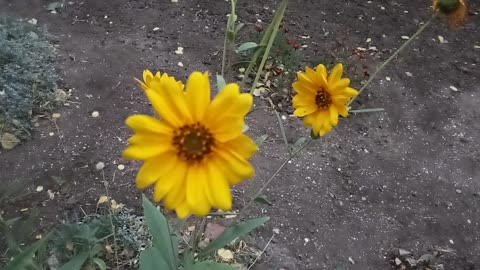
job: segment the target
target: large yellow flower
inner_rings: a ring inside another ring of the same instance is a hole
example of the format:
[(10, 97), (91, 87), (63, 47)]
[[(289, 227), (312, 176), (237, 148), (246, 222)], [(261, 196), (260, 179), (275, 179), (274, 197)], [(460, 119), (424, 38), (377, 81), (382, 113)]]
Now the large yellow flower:
[(313, 135), (322, 136), (331, 131), (332, 127), (337, 125), (339, 116), (348, 117), (348, 112), (347, 103), (354, 97), (358, 95), (358, 91), (349, 87), (350, 81), (348, 78), (342, 78), (343, 68), (342, 64), (337, 64), (328, 75), (325, 65), (319, 64), (315, 71), (307, 66), (305, 72), (298, 72), (297, 79), (292, 85), (297, 94), (293, 98), (294, 115), (298, 117), (304, 117), (304, 126), (312, 126)]
[(189, 78), (184, 92), (182, 83), (167, 75), (158, 73), (154, 76), (150, 71), (144, 71), (144, 81), (141, 85), (160, 119), (144, 115), (132, 115), (125, 122), (135, 133), (129, 140), (130, 146), (122, 153), (125, 158), (145, 161), (136, 178), (136, 186), (141, 189), (154, 185), (154, 201), (162, 201), (167, 209), (175, 210), (180, 219), (191, 213), (203, 217), (214, 207), (226, 211), (232, 209), (231, 186), (253, 176), (254, 171), (248, 160), (258, 149), (254, 142), (242, 133), (245, 116), (252, 106), (253, 97), (249, 94), (241, 94), (237, 84), (228, 84), (211, 102), (210, 93), (210, 86), (207, 73), (193, 72)]

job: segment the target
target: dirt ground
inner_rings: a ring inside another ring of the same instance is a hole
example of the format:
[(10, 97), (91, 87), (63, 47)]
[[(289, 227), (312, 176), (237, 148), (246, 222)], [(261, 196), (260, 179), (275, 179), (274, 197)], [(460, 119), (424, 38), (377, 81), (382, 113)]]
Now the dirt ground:
[[(455, 32), (448, 31), (443, 21), (439, 20), (388, 68), (353, 107), (358, 108), (385, 107), (384, 113), (360, 114), (341, 120), (339, 126), (292, 161), (280, 174), (266, 193), (274, 206), (254, 209), (250, 215), (266, 214), (272, 218), (267, 227), (258, 231), (257, 244), (261, 249), (276, 228), (279, 232), (256, 269), (392, 269), (389, 252), (400, 248), (413, 252), (417, 258), (438, 248), (455, 250), (442, 259), (444, 269), (480, 269), (480, 67), (480, 25), (480, 2), (472, 1), (466, 26)], [(219, 71), (224, 27), (229, 7), (227, 1), (166, 1), (125, 0), (99, 1), (93, 0), (71, 1), (56, 15), (45, 10), (45, 1), (0, 0), (0, 13), (38, 20), (38, 24), (47, 28), (57, 46), (59, 55), (58, 69), (67, 88), (73, 89), (70, 105), (59, 110), (58, 128), (49, 121), (42, 121), (32, 140), (10, 151), (0, 153), (0, 183), (29, 178), (31, 193), (21, 198), (13, 205), (1, 206), (9, 214), (24, 208), (39, 207), (44, 217), (40, 227), (45, 228), (66, 218), (66, 212), (93, 209), (99, 196), (105, 194), (103, 177), (110, 182), (109, 191), (116, 200), (134, 208), (140, 207), (140, 192), (134, 188), (134, 179), (139, 163), (122, 160), (120, 156), (130, 132), (124, 124), (126, 117), (134, 113), (151, 113), (151, 108), (133, 77), (140, 77), (143, 69), (160, 70), (184, 80), (194, 70), (209, 70), (211, 75)], [(289, 36), (306, 47), (300, 51), (309, 65), (336, 56), (346, 67), (358, 65), (353, 58), (341, 57), (359, 47), (367, 48), (375, 46), (377, 50), (369, 50), (360, 62), (365, 71), (352, 70), (357, 79), (353, 86), (360, 89), (360, 81), (404, 42), (401, 36), (412, 36), (421, 21), (426, 21), (431, 13), (428, 1), (373, 0), (361, 1), (291, 0), (285, 23)], [(267, 179), (285, 158), (285, 148), (280, 138), (275, 115), (259, 110), (252, 114), (248, 121), (252, 137), (268, 134), (270, 138), (252, 160), (257, 172), (253, 181), (258, 183)], [(247, 31), (254, 31), (257, 20), (267, 21), (271, 17), (276, 1), (239, 1), (239, 19), (247, 24)], [(293, 140), (308, 133), (299, 120), (286, 116), (287, 136)], [(242, 194), (246, 188), (238, 188), (235, 193), (238, 208), (246, 198)], [(94, 167), (97, 162), (105, 162), (104, 176)], [(60, 188), (51, 180), (60, 178), (67, 182)], [(54, 199), (48, 199), (47, 189), (57, 192)], [(183, 56), (173, 53), (180, 46), (185, 47)], [(34, 192), (39, 184), (45, 187), (43, 192)], [(123, 172), (117, 169), (118, 163), (127, 166)], [(91, 117), (93, 111), (99, 111), (99, 118)], [(260, 99), (256, 106), (264, 106)]]

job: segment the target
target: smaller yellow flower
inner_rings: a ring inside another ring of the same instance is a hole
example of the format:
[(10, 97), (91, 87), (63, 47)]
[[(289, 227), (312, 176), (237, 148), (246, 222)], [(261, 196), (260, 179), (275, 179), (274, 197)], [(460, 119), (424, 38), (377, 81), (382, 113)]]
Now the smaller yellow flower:
[(432, 4), (434, 12), (445, 14), (447, 18), (449, 27), (452, 29), (456, 29), (464, 23), (467, 12), (467, 3), (466, 5), (467, 0), (433, 0)]
[(322, 136), (331, 131), (332, 128), (338, 124), (338, 116), (348, 117), (348, 112), (347, 103), (354, 97), (358, 95), (358, 91), (349, 87), (350, 81), (348, 78), (342, 78), (343, 68), (342, 64), (337, 64), (328, 75), (327, 70), (325, 66), (321, 64), (314, 70), (306, 66), (306, 71), (297, 73), (297, 79), (292, 86), (297, 94), (293, 98), (294, 116), (300, 117), (304, 117), (304, 126), (312, 126), (313, 135)]
[(162, 74), (158, 71), (154, 76), (153, 73), (149, 70), (144, 70), (143, 75), (143, 81), (136, 79), (140, 84), (142, 89), (145, 91), (152, 89), (159, 92), (162, 91), (159, 89), (167, 89), (165, 88), (172, 85), (176, 85), (176, 87), (180, 91), (184, 89), (184, 84), (180, 81), (176, 81), (174, 77), (168, 76), (167, 72)]

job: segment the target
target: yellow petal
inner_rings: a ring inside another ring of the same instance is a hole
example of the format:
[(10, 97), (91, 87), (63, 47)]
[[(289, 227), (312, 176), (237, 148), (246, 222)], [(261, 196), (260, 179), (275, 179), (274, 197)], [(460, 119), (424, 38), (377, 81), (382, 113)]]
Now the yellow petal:
[(187, 174), (186, 185), (186, 200), (189, 208), (192, 213), (198, 216), (204, 216), (208, 214), (211, 207), (204, 191), (208, 181), (207, 177), (207, 167), (203, 165), (194, 165), (189, 167)]
[(190, 213), (190, 211), (188, 207), (188, 205), (185, 200), (184, 202), (179, 205), (175, 210), (177, 215), (179, 219), (183, 219), (187, 217)]
[(162, 177), (170, 177), (165, 175), (171, 171), (174, 167), (177, 161), (176, 152), (168, 152), (157, 157), (150, 159), (146, 160), (140, 169), (137, 175), (136, 180), (136, 185), (138, 189), (143, 189), (151, 185), (158, 180), (159, 181), (163, 181)]
[(300, 81), (297, 81), (292, 84), (292, 86), (293, 88), (296, 93), (303, 94), (316, 95), (318, 89), (319, 88), (314, 85)]
[(209, 163), (208, 166), (208, 180), (207, 180), (209, 192), (212, 196), (213, 206), (222, 210), (227, 211), (231, 209), (232, 205), (232, 200), (229, 185), (225, 175), (224, 175), (222, 169), (215, 167), (213, 163)]
[(222, 169), (227, 177), (228, 182), (232, 185), (237, 184), (241, 182), (246, 179), (253, 177), (254, 173), (254, 169), (248, 161), (239, 154), (234, 152), (227, 149), (219, 149), (217, 152), (217, 158), (212, 161), (216, 163), (218, 167)]
[(327, 82), (327, 78), (328, 76), (326, 67), (322, 64), (319, 64), (316, 68), (316, 72), (319, 77), (323, 78), (325, 82)]
[(342, 77), (343, 71), (343, 65), (341, 64), (337, 64), (332, 70), (329, 75), (328, 78), (328, 84), (334, 84)]
[(341, 116), (346, 117), (347, 117), (349, 113), (348, 114), (348, 110), (346, 106), (344, 105), (340, 106), (336, 106), (337, 108), (337, 110)]
[(228, 84), (215, 98), (209, 106), (204, 119), (204, 122), (213, 134), (216, 140), (223, 142), (231, 140), (239, 136), (241, 133), (244, 122), (244, 117), (251, 108), (253, 101), (251, 94), (241, 94), (238, 85), (234, 84)]
[(350, 82), (350, 79), (346, 78), (341, 78), (343, 79), (340, 79), (334, 83), (330, 85), (329, 90), (330, 93), (335, 94), (339, 93), (349, 86)]
[(152, 72), (149, 70), (144, 70), (143, 75), (143, 82), (144, 80), (145, 84), (148, 84), (152, 78), (153, 76)]
[(186, 88), (186, 92), (187, 98), (186, 97), (187, 104), (193, 119), (193, 121), (201, 121), (203, 118), (210, 102), (210, 85), (208, 77), (208, 72), (203, 74), (199, 72), (195, 72), (190, 75), (188, 80)]
[[(166, 123), (173, 127), (179, 127), (191, 122), (193, 122), (185, 102), (185, 96), (183, 92), (172, 89), (168, 89), (161, 94), (156, 91), (146, 91), (147, 96), (155, 110)], [(172, 87), (178, 89), (177, 85)]]
[(339, 106), (337, 107), (344, 106), (349, 102), (350, 98), (346, 97), (342, 95), (336, 95), (332, 96), (333, 105)]
[(235, 152), (241, 156), (246, 159), (250, 158), (257, 150), (258, 152), (258, 147), (248, 136), (241, 134), (243, 135), (241, 135), (234, 139), (221, 144), (221, 148), (228, 149), (229, 149), (234, 152)]
[(327, 76), (322, 74), (324, 73), (322, 71), (318, 72), (308, 67), (306, 67), (306, 71), (305, 72), (306, 76), (310, 79), (311, 83), (312, 81), (316, 87), (317, 88), (321, 88), (326, 89), (328, 85), (327, 80)]
[(129, 138), (128, 141), (131, 145), (151, 145), (158, 144), (162, 146), (163, 147), (172, 147), (171, 143), (172, 139), (171, 135), (169, 134), (158, 134), (142, 132), (138, 132)]
[(145, 115), (134, 115), (129, 117), (128, 117), (126, 121), (126, 125), (136, 132), (148, 132), (162, 134), (172, 134), (172, 129), (167, 125), (155, 118)]
[(321, 136), (323, 136), (322, 131), (324, 131), (326, 129), (331, 128), (330, 121), (330, 114), (329, 110), (321, 110), (316, 114), (316, 118), (314, 123), (313, 124), (314, 128), (319, 131)]
[(357, 96), (358, 95), (358, 91), (350, 87), (346, 87), (344, 90), (339, 93), (340, 94), (350, 98), (353, 97)]
[(315, 95), (308, 93), (309, 94), (302, 93), (301, 94), (297, 94), (293, 97), (292, 102), (293, 107), (295, 108), (302, 107), (306, 107), (314, 105), (316, 106), (315, 101)]
[(126, 149), (125, 149), (123, 153), (123, 157), (126, 159), (141, 160), (145, 160), (158, 156), (171, 150), (171, 146), (168, 144), (162, 144), (154, 143), (152, 144), (146, 143), (144, 144), (135, 144), (130, 146)]
[(330, 123), (332, 126), (336, 126), (338, 123), (338, 111), (336, 107), (335, 106), (331, 106), (329, 107), (330, 119)]
[(303, 117), (310, 114), (314, 112), (318, 109), (318, 106), (316, 105), (310, 105), (312, 106), (304, 107), (300, 107), (295, 110), (293, 115), (297, 117)]
[(185, 182), (187, 171), (187, 164), (179, 159), (178, 162), (175, 162), (173, 167), (166, 177), (164, 177), (156, 182), (153, 195), (155, 201), (165, 200), (165, 206), (170, 210), (174, 209), (181, 203), (185, 200)]

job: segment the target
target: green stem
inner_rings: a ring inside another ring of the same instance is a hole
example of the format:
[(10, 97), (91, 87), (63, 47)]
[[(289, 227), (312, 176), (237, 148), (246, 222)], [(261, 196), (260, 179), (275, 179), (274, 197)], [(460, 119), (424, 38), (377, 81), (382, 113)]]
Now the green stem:
[(266, 182), (260, 189), (248, 202), (240, 211), (235, 219), (235, 221), (248, 209), (258, 196), (262, 194), (262, 193), (265, 189), (280, 172), (288, 163), (291, 160), (307, 147), (309, 145), (313, 142), (313, 139), (309, 138), (311, 139), (308, 141), (301, 147), (297, 150), (291, 154), (289, 156), (280, 166), (275, 172)]
[(402, 51), (414, 40), (427, 28), (436, 16), (437, 15), (434, 15), (421, 27), (417, 30), (417, 32), (400, 47), (383, 63), (380, 66), (374, 73), (360, 89), (357, 96), (351, 99), (347, 106), (348, 107), (366, 88), (373, 80), (398, 54)]

